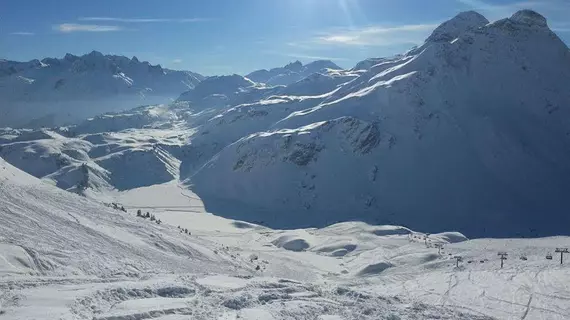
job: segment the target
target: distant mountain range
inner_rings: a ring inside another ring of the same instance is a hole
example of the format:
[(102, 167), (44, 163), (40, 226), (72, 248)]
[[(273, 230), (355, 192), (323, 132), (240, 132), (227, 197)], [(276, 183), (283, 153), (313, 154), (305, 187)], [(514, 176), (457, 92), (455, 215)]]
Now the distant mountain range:
[(205, 77), (189, 71), (176, 71), (163, 68), (159, 65), (152, 65), (146, 61), (142, 62), (135, 57), (131, 59), (123, 56), (107, 55), (94, 51), (81, 57), (67, 53), (63, 59), (51, 58), (21, 62), (0, 60), (0, 126), (25, 126), (32, 127), (60, 125), (105, 112), (128, 109), (144, 104), (165, 103), (177, 98), (179, 94), (193, 87)]

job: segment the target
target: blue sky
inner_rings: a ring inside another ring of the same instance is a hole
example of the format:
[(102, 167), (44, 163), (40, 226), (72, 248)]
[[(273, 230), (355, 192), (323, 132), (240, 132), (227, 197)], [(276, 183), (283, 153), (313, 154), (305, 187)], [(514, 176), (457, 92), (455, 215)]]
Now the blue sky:
[(547, 16), (550, 25), (566, 43), (570, 43), (570, 0), (141, 0), (107, 0), (89, 1), (67, 0), (3, 0), (0, 6), (0, 58), (22, 60), (47, 57), (62, 57), (65, 53), (82, 54), (95, 50), (102, 52), (132, 56), (171, 68), (191, 70), (208, 75), (216, 74), (247, 73), (256, 69), (279, 66), (295, 60), (307, 62), (317, 59), (329, 59), (344, 67), (350, 67), (364, 58), (384, 56), (400, 52), (423, 41), (438, 24), (461, 11), (475, 9), (492, 21), (509, 15), (522, 8), (531, 8)]

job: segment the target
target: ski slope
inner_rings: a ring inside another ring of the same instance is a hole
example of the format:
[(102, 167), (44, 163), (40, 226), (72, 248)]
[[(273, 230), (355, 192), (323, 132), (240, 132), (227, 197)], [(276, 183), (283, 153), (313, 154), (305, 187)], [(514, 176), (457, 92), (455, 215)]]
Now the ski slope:
[[(352, 287), (353, 278), (362, 278), (364, 274), (353, 275), (345, 272), (349, 268), (325, 244), (335, 239), (339, 246), (351, 249), (345, 242), (360, 243), (365, 229), (375, 238), (375, 227), (358, 224), (332, 226), (330, 230), (311, 230), (281, 231), (216, 217), (199, 210), (184, 217), (169, 216), (165, 203), (141, 203), (142, 207), (149, 208), (165, 223), (159, 225), (135, 216), (133, 207), (141, 196), (146, 198), (151, 190), (129, 191), (117, 196), (133, 203), (123, 212), (55, 188), (13, 167), (2, 160), (0, 167), (0, 193), (2, 224), (0, 231), (0, 311), (5, 319), (138, 319), (143, 318), (182, 319), (189, 316), (198, 319), (234, 319), (238, 317), (248, 319), (284, 319), (288, 318), (313, 319), (318, 315), (328, 315), (343, 319), (371, 318), (388, 315), (410, 318), (429, 319), (431, 314), (441, 314), (443, 319), (454, 319), (458, 314), (458, 310), (433, 305), (418, 313), (415, 306), (396, 297), (376, 295), (362, 300)], [(384, 226), (381, 238), (390, 239), (390, 234), (398, 236), (388, 242), (408, 244), (409, 229)], [(355, 238), (338, 238), (338, 228), (353, 228)], [(287, 245), (300, 240), (312, 243), (301, 251)], [(153, 192), (177, 191), (178, 185), (163, 185)], [(179, 193), (190, 205), (200, 200), (187, 194)], [(363, 245), (361, 249), (351, 251), (347, 256), (371, 249), (374, 245)], [(191, 235), (180, 233), (175, 223), (191, 230)], [(487, 319), (470, 314), (466, 319)]]
[[(395, 226), (374, 226), (356, 222), (341, 223), (320, 229), (274, 230), (249, 223), (222, 218), (206, 213), (198, 197), (174, 182), (120, 192), (111, 197), (124, 203), (128, 213), (118, 211), (52, 187), (2, 162), (0, 196), (3, 224), (0, 230), (0, 311), (5, 319), (289, 319), (562, 319), (568, 318), (570, 288), (563, 282), (570, 276), (569, 271), (556, 260), (546, 260), (543, 255), (557, 246), (570, 246), (570, 238), (468, 240), (458, 233), (426, 234)], [(159, 225), (134, 216), (137, 209), (151, 212), (164, 223)], [(498, 266), (497, 251), (507, 251), (510, 255), (503, 269)], [(459, 269), (449, 254), (463, 256)], [(441, 255), (432, 245), (436, 243), (445, 244)], [(189, 229), (191, 236), (179, 232), (178, 226)]]

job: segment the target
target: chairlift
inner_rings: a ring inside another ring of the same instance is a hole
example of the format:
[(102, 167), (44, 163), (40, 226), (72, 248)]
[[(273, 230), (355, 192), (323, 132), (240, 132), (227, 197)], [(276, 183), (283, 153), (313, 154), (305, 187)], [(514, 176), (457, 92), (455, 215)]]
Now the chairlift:
[(547, 253), (546, 258), (548, 260), (552, 260), (552, 254), (551, 253)]

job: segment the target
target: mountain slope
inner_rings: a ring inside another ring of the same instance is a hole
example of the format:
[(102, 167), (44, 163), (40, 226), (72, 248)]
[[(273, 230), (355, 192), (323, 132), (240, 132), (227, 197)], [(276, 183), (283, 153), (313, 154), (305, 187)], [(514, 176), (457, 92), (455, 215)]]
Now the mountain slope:
[(142, 104), (159, 103), (167, 102), (186, 90), (193, 87), (204, 78), (197, 73), (165, 69), (158, 65), (154, 66), (146, 62), (140, 62), (135, 56), (131, 59), (121, 56), (104, 55), (96, 51), (82, 56), (68, 54), (62, 59), (51, 58), (26, 62), (0, 61), (0, 111), (2, 115), (0, 125), (21, 126), (53, 126), (105, 112), (132, 108)]
[(274, 86), (277, 85), (288, 85), (301, 80), (302, 79), (309, 76), (314, 73), (325, 73), (327, 69), (340, 70), (341, 68), (332, 62), (327, 60), (318, 60), (304, 65), (299, 61), (293, 62), (283, 67), (275, 68), (268, 70), (263, 69), (255, 71), (245, 76), (253, 81), (263, 83)]
[[(522, 10), (507, 18), (488, 25), (485, 18), (473, 12), (463, 13), (436, 29), (423, 45), (405, 54), (379, 63), (307, 109), (293, 112), (271, 126), (269, 131), (252, 132), (226, 147), (187, 182), (212, 210), (239, 218), (239, 213), (228, 209), (237, 206), (256, 209), (258, 220), (275, 227), (319, 225), (354, 219), (379, 223), (395, 223), (432, 230), (457, 229), (471, 236), (548, 235), (565, 233), (570, 203), (565, 194), (570, 187), (570, 140), (570, 92), (565, 88), (570, 81), (570, 53), (567, 46), (547, 27), (546, 20), (534, 11)], [(219, 205), (225, 201), (233, 205)]]
[[(1, 255), (12, 252), (15, 259), (0, 259), (0, 273), (11, 273), (44, 276), (56, 276), (87, 275), (103, 277), (135, 274), (160, 270), (176, 270), (180, 272), (196, 270), (203, 267), (216, 268), (215, 261), (220, 259), (213, 252), (197, 248), (183, 239), (172, 229), (149, 223), (145, 220), (125, 216), (124, 212), (111, 209), (79, 196), (58, 189), (42, 182), (17, 169), (0, 158), (0, 213), (2, 221), (0, 228), (0, 244), (3, 249)], [(190, 258), (194, 260), (192, 264), (183, 263)]]
[(38, 178), (44, 179), (63, 189), (85, 195), (110, 191), (114, 189), (123, 190), (167, 182), (178, 178), (180, 162), (174, 155), (180, 157), (183, 151), (182, 147), (193, 132), (185, 127), (199, 121), (205, 114), (197, 115), (191, 114), (186, 104), (168, 106), (164, 105), (141, 107), (125, 112), (114, 114), (107, 114), (86, 120), (75, 126), (60, 128), (35, 130), (27, 129), (0, 129), (0, 156), (18, 168)]

